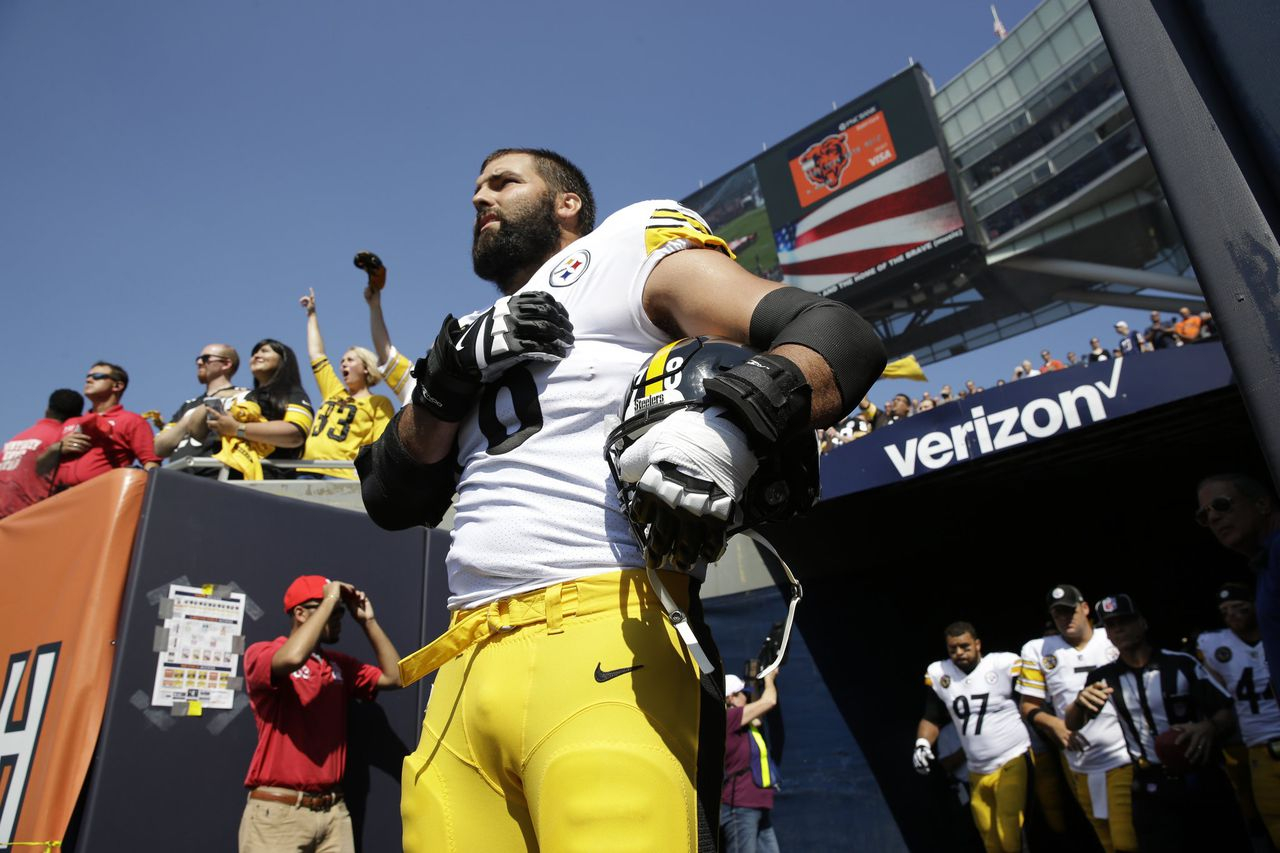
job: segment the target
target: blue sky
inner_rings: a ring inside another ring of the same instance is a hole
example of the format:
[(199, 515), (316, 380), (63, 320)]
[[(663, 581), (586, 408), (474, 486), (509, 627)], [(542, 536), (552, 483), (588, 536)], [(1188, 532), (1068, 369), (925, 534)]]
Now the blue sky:
[[(0, 419), (0, 440), (40, 417), (50, 390), (81, 385), (86, 369), (98, 358), (123, 364), (133, 379), (123, 402), (132, 410), (171, 410), (198, 391), (192, 361), (204, 343), (226, 340), (246, 355), (256, 339), (278, 336), (305, 356), (304, 316), (296, 298), (314, 286), (330, 355), (369, 340), (361, 274), (350, 263), (355, 250), (369, 248), (383, 256), (391, 273), (384, 302), (393, 339), (408, 353), (426, 349), (446, 312), (461, 313), (490, 303), (497, 293), (470, 270), (471, 187), (484, 154), (498, 146), (544, 146), (560, 150), (580, 165), (593, 182), (602, 215), (641, 198), (682, 197), (895, 73), (913, 56), (942, 85), (994, 43), (988, 0), (907, 0), (878, 4), (812, 0), (800, 6), (754, 2), (686, 4), (678, 7), (615, 3), (445, 4), (380, 0), (357, 5), (320, 0), (224, 0), (213, 2), (5, 0), (0, 6), (0, 231), (5, 309), (0, 315), (0, 339), (12, 379)], [(1091, 333), (1108, 339), (1114, 318), (1144, 326), (1140, 313), (1104, 309), (931, 368), (928, 389), (970, 378), (988, 386), (1047, 344), (1057, 354), (1084, 348)], [(1005, 0), (997, 5), (1009, 28), (1035, 7), (1033, 0)]]

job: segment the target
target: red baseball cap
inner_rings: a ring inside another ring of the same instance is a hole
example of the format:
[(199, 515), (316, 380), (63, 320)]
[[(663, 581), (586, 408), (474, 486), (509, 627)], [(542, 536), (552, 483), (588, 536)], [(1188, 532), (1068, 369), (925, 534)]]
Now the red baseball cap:
[(284, 610), (286, 614), (291, 612), (293, 608), (311, 600), (323, 599), (324, 595), (324, 586), (330, 582), (328, 578), (317, 575), (303, 575), (295, 579), (287, 589), (284, 595)]

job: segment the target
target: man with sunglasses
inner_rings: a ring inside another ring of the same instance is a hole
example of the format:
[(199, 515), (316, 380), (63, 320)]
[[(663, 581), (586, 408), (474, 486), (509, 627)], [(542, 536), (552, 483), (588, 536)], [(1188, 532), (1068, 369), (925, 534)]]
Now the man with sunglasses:
[(1273, 489), (1259, 480), (1243, 474), (1226, 473), (1212, 475), (1202, 480), (1197, 487), (1198, 508), (1194, 517), (1200, 525), (1208, 527), (1222, 546), (1249, 559), (1257, 577), (1255, 600), (1255, 610), (1270, 673), (1270, 684), (1280, 684), (1280, 507)]
[[(209, 405), (220, 406), (224, 412), (248, 393), (249, 389), (233, 385), (231, 380), (239, 366), (240, 360), (237, 351), (229, 345), (214, 343), (205, 346), (195, 360), (197, 380), (205, 384), (205, 392), (187, 400), (181, 404), (155, 439), (155, 450), (158, 456), (169, 459), (171, 464), (182, 459), (213, 456), (221, 449), (221, 437), (207, 429), (207, 413)], [(204, 476), (216, 477), (220, 471), (217, 467), (201, 468), (183, 468), (188, 473)]]
[(140, 415), (124, 409), (120, 402), (129, 380), (125, 369), (109, 362), (95, 362), (86, 376), (82, 393), (90, 402), (92, 411), (64, 422), (61, 439), (48, 447), (37, 460), (37, 473), (42, 476), (56, 469), (52, 491), (59, 492), (117, 468), (129, 467), (136, 462), (147, 470), (158, 467), (160, 461), (155, 451), (152, 429)]
[[(400, 689), (399, 653), (377, 622), (369, 596), (347, 583), (315, 575), (297, 577), (286, 590), (283, 603), (291, 624), (289, 635), (251, 645), (244, 654), (245, 683), (258, 731), (258, 744), (244, 782), (249, 792), (239, 831), (239, 853), (274, 853), (285, 850), (323, 850), (335, 853), (354, 853), (354, 833), (340, 785), (345, 769), (348, 702), (353, 698), (372, 701), (380, 689)], [(345, 602), (366, 635), (379, 661), (377, 667), (323, 646), (339, 641)]]

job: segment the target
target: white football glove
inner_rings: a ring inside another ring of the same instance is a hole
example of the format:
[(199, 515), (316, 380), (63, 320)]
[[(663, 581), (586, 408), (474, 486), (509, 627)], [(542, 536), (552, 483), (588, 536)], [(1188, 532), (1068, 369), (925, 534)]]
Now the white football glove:
[(727, 531), (736, 514), (736, 505), (759, 464), (744, 432), (727, 418), (724, 407), (715, 406), (702, 410), (682, 409), (663, 419), (623, 452), (619, 460), (620, 479), (636, 484), (637, 496), (629, 510), (633, 521), (648, 531), (643, 543), (647, 566), (656, 568), (669, 558), (677, 568), (689, 569), (701, 559), (715, 560), (723, 553)]
[(931, 770), (930, 762), (935, 758), (931, 744), (926, 738), (918, 738), (915, 744), (912, 760), (915, 771), (922, 775), (928, 775)]

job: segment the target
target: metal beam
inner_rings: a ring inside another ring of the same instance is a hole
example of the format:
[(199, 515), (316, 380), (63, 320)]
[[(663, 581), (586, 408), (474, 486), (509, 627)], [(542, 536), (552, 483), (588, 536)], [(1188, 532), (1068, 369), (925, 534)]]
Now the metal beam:
[(1141, 295), (1097, 290), (1069, 289), (1053, 293), (1053, 299), (1067, 302), (1119, 307), (1148, 311), (1155, 310), (1172, 314), (1185, 306), (1197, 313), (1208, 310), (1207, 306), (1203, 301)]
[(1202, 292), (1196, 279), (1126, 267), (1067, 259), (1023, 255), (1007, 259), (997, 266), (1031, 272), (1073, 278), (1096, 283), (1110, 282), (1202, 297)]

